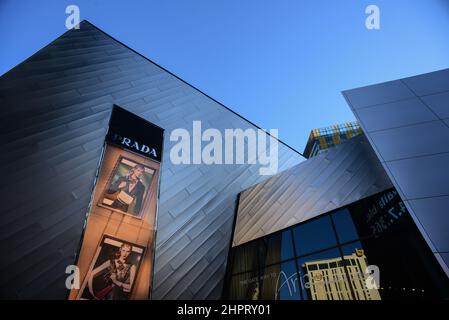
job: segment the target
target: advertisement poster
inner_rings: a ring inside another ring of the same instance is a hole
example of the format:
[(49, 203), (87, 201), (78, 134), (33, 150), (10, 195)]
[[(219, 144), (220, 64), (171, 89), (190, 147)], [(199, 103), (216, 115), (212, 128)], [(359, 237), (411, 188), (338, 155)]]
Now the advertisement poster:
[(83, 300), (128, 300), (134, 285), (135, 281), (145, 249), (144, 247), (105, 235), (98, 248), (91, 266), (84, 281), (79, 298)]
[(142, 205), (148, 195), (152, 178), (155, 172), (154, 170), (138, 162), (122, 157), (120, 157), (117, 162), (114, 169), (111, 173), (110, 179), (99, 203), (99, 205), (110, 209), (137, 217), (141, 217), (142, 211)]
[[(150, 298), (152, 280), (155, 233), (160, 169), (160, 158), (163, 130), (117, 106), (112, 110), (108, 133), (105, 140), (103, 156), (99, 168), (77, 262), (80, 274), (80, 288), (71, 290), (69, 299), (86, 300), (129, 300)], [(140, 150), (151, 150), (150, 154)], [(139, 146), (138, 150), (134, 149), (135, 144)]]

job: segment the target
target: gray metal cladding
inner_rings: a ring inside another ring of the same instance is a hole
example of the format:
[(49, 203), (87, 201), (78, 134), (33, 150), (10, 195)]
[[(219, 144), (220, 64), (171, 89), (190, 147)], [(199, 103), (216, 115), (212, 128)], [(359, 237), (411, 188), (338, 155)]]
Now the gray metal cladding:
[[(1, 155), (0, 159), (3, 175), (1, 193), (3, 198), (0, 215), (0, 247), (3, 253), (0, 262), (0, 298), (49, 298), (64, 299), (68, 293), (65, 287), (65, 267), (73, 263), (80, 239), (112, 105), (115, 103), (166, 129), (161, 179), (152, 299), (220, 299), (238, 192), (268, 178), (259, 174), (257, 165), (173, 165), (169, 160), (169, 132), (175, 128), (192, 129), (192, 120), (202, 120), (203, 127), (226, 128), (255, 128), (254, 126), (217, 102), (108, 36), (87, 22), (82, 22), (80, 30), (69, 31), (0, 78)], [(302, 157), (295, 151), (281, 143), (279, 147), (279, 170), (284, 170), (302, 161)]]
[(285, 228), (346, 205), (392, 187), (389, 179), (365, 137), (362, 135), (329, 149), (328, 152), (317, 155), (265, 181), (242, 192), (239, 203), (233, 245), (238, 245)]
[(368, 139), (423, 235), (448, 275), (449, 275), (447, 252), (449, 252), (449, 217), (448, 212), (449, 202), (449, 69), (448, 69), (342, 92), (360, 123)]

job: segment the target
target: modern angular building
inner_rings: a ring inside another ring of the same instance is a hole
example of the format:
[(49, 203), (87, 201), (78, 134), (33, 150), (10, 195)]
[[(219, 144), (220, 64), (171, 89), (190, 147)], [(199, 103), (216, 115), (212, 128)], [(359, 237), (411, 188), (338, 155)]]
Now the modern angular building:
[[(66, 267), (75, 263), (79, 254), (86, 216), (89, 206), (113, 106), (117, 104), (135, 115), (163, 128), (165, 132), (160, 177), (157, 223), (153, 226), (157, 231), (154, 247), (154, 264), (151, 299), (219, 299), (221, 295), (237, 197), (239, 192), (268, 177), (259, 174), (259, 165), (242, 164), (214, 165), (175, 165), (170, 162), (170, 132), (178, 127), (192, 131), (192, 120), (200, 120), (204, 129), (215, 128), (222, 130), (226, 128), (257, 129), (253, 124), (198, 90), (109, 36), (87, 22), (82, 22), (79, 30), (70, 30), (0, 78), (1, 131), (3, 151), (0, 157), (6, 183), (0, 187), (6, 200), (1, 206), (0, 223), (1, 248), (8, 253), (0, 258), (0, 297), (16, 299), (64, 299), (68, 298)], [(283, 143), (279, 143), (279, 171), (285, 170), (304, 159), (299, 153)], [(117, 236), (122, 217), (111, 214), (111, 222), (107, 234)], [(135, 238), (128, 241), (142, 245), (138, 230), (134, 230)]]
[[(277, 299), (312, 300), (316, 299), (349, 300), (448, 298), (448, 282), (447, 275), (427, 243), (397, 191), (390, 181), (381, 164), (364, 135), (360, 135), (350, 140), (314, 157), (246, 190), (240, 194), (232, 247), (229, 259), (224, 297), (231, 299)], [(369, 284), (376, 279), (371, 272), (378, 275), (376, 286), (364, 288), (361, 284)]]
[[(348, 91), (343, 93), (361, 125), (363, 133), (330, 148), (309, 154), (309, 159), (240, 193), (232, 246), (227, 268), (227, 279), (223, 297), (234, 299), (404, 299), (438, 298), (448, 299), (448, 253), (448, 200), (449, 172), (446, 159), (449, 148), (449, 124), (447, 120), (449, 107), (449, 69)], [(311, 135), (307, 150), (318, 150), (319, 130), (314, 130)], [(378, 285), (369, 288), (369, 283), (375, 279), (369, 275), (379, 274)], [(359, 287), (362, 279), (368, 287)], [(361, 274), (354, 280), (354, 272)]]
[[(194, 121), (201, 121), (202, 129), (216, 129), (223, 134), (226, 129), (257, 130), (257, 126), (85, 21), (78, 30), (70, 30), (0, 78), (1, 131), (3, 151), (0, 159), (6, 182), (1, 187), (5, 199), (0, 210), (0, 238), (4, 254), (0, 260), (0, 297), (11, 299), (298, 299), (358, 299), (449, 298), (448, 216), (449, 176), (445, 158), (449, 151), (449, 70), (343, 92), (359, 122), (335, 128), (332, 132), (312, 132), (306, 151), (308, 159), (278, 140), (278, 172), (269, 176), (260, 174), (261, 163), (248, 161), (229, 164), (174, 164), (169, 156), (174, 144), (170, 134), (180, 127), (194, 134)], [(66, 287), (73, 265), (78, 266), (80, 287)], [(276, 139), (264, 133), (268, 142)]]

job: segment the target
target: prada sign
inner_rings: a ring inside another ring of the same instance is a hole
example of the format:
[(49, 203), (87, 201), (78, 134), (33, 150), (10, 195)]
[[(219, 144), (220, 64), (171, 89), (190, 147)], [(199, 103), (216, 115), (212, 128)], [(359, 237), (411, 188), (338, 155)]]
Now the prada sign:
[(114, 104), (109, 125), (109, 129), (106, 137), (106, 141), (128, 150), (132, 151), (149, 158), (161, 162), (162, 156), (163, 136), (164, 130), (157, 126)]
[[(146, 299), (151, 295), (152, 275), (154, 260), (155, 231), (163, 137), (163, 129), (114, 104), (112, 111), (102, 160), (99, 165), (97, 177), (90, 204), (77, 262), (79, 273), (80, 286), (72, 289), (68, 299), (89, 300), (139, 300)], [(116, 224), (118, 218), (120, 223)]]

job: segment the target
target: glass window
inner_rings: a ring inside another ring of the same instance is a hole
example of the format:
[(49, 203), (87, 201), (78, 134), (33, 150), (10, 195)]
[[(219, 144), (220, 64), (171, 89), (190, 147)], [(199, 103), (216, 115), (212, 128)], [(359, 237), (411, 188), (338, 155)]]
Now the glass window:
[(232, 256), (233, 266), (232, 273), (234, 274), (248, 271), (257, 270), (258, 266), (257, 265), (257, 255), (258, 249), (257, 240), (252, 242), (239, 246), (233, 249), (233, 258)]
[(395, 190), (391, 189), (351, 204), (345, 208), (321, 217), (232, 249), (229, 264), (232, 274), (227, 276), (226, 287), (227, 299), (284, 299), (336, 300), (420, 299), (449, 298), (449, 281), (407, 211)]
[(341, 289), (339, 286), (339, 280), (342, 281), (344, 280), (337, 277), (342, 275), (341, 268), (337, 270), (340, 272), (335, 275), (330, 271), (333, 270), (331, 266), (333, 262), (341, 261), (341, 257), (338, 249), (336, 248), (317, 253), (297, 259), (300, 273), (300, 282), (304, 299), (315, 300), (331, 300), (336, 299), (333, 295), (334, 292), (337, 297), (339, 292), (348, 295), (348, 290), (345, 288)]
[[(439, 297), (449, 297), (449, 284), (447, 278), (442, 270), (438, 265), (434, 256), (424, 241), (410, 218), (409, 230), (407, 232), (393, 233), (384, 233), (379, 237), (360, 241), (363, 246), (363, 253), (366, 260), (366, 266), (377, 268), (379, 277), (379, 293), (382, 299), (390, 300), (401, 299), (435, 299)], [(352, 244), (353, 250), (360, 247), (360, 243), (356, 243)], [(349, 245), (343, 250), (349, 253), (351, 249), (351, 245)], [(363, 260), (357, 260), (361, 265), (361, 269), (364, 270)]]
[(349, 244), (342, 246), (342, 251), (344, 256), (350, 256), (354, 254), (359, 254), (364, 255), (365, 253), (363, 249), (362, 244), (360, 241), (356, 241)]
[(229, 290), (229, 299), (240, 300), (258, 300), (260, 293), (257, 273), (251, 272), (232, 276), (230, 283)]
[(337, 244), (334, 232), (331, 223), (330, 216), (325, 216), (320, 218), (296, 227), (293, 229), (295, 242), (296, 251), (298, 256), (304, 255), (310, 253), (328, 248), (336, 245)]
[(337, 233), (340, 243), (348, 242), (354, 240), (358, 238), (358, 234), (352, 218), (350, 212), (346, 209), (342, 209), (344, 210), (340, 210), (332, 215), (333, 220), (336, 228)]
[[(373, 282), (381, 279), (374, 276), (368, 279), (368, 273), (372, 274), (368, 268), (369, 264), (368, 263), (367, 254), (363, 247), (361, 242), (357, 241), (342, 247), (347, 273), (351, 281), (351, 286), (356, 300), (381, 300), (380, 291), (375, 288), (376, 284), (380, 289), (380, 283)], [(367, 285), (369, 283), (369, 288)]]
[(260, 243), (259, 256), (261, 265), (268, 265), (281, 262), (290, 259), (294, 256), (293, 250), (293, 246), (290, 229), (285, 231), (279, 232), (261, 239)]
[(295, 260), (283, 263), (270, 266), (264, 268), (261, 277), (262, 288), (261, 299), (268, 300), (300, 300), (300, 291), (299, 280), (296, 271)]
[(391, 190), (368, 198), (363, 199), (357, 202), (352, 204), (348, 207), (355, 225), (357, 226), (357, 230), (360, 238), (371, 237), (380, 237), (387, 233), (396, 232), (396, 229), (400, 228), (405, 215), (408, 215), (406, 209), (399, 196), (395, 190)]

